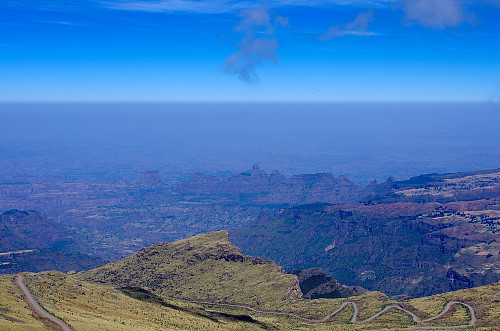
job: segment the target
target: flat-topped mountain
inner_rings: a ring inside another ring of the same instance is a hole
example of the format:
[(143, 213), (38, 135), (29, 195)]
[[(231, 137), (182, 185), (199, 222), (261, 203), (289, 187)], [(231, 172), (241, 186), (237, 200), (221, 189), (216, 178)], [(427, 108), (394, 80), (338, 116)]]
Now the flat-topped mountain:
[(336, 177), (329, 173), (305, 174), (286, 177), (275, 170), (270, 175), (260, 169), (258, 165), (254, 165), (251, 169), (227, 179), (223, 180), (213, 176), (208, 176), (198, 173), (193, 175), (189, 181), (185, 181), (176, 185), (174, 190), (180, 194), (213, 195), (241, 196), (245, 199), (260, 204), (285, 204), (292, 205), (317, 202), (342, 203), (359, 201), (364, 196), (363, 189), (344, 176)]
[(162, 180), (160, 175), (158, 171), (153, 169), (149, 169), (145, 170), (142, 170), (140, 178), (138, 182), (140, 185), (147, 186), (158, 186), (162, 184)]
[(144, 171), (139, 181), (128, 182), (85, 182), (51, 181), (40, 183), (0, 183), (0, 211), (13, 209), (42, 211), (57, 223), (65, 225), (82, 233), (94, 249), (94, 254), (102, 254), (102, 259), (116, 260), (127, 256), (152, 243), (178, 240), (201, 233), (237, 227), (254, 219), (263, 211), (275, 211), (281, 208), (305, 203), (326, 201), (330, 203), (357, 202), (363, 195), (363, 190), (343, 176), (337, 177), (327, 173), (298, 175), (286, 177), (276, 171), (267, 173), (256, 165), (250, 169), (226, 179), (195, 173), (190, 180), (171, 185), (162, 184), (157, 171)]
[(287, 273), (273, 262), (242, 255), (240, 250), (229, 241), (227, 231), (218, 231), (197, 236), (171, 243), (157, 243), (141, 250), (136, 254), (118, 261), (78, 274), (78, 279), (108, 284), (119, 287), (136, 287), (146, 289), (158, 295), (180, 298), (187, 298), (213, 302), (234, 303), (256, 306), (265, 306), (276, 301), (302, 298), (297, 277)]
[(417, 202), (434, 202), (470, 201), (484, 199), (488, 199), (500, 196), (500, 169), (492, 169), (490, 170), (475, 171), (443, 174), (426, 174), (413, 177), (407, 180), (399, 181), (390, 180), (384, 183), (377, 184), (373, 183), (365, 189), (375, 191), (383, 189), (383, 194), (373, 194), (374, 200), (380, 202), (392, 202), (396, 201)]

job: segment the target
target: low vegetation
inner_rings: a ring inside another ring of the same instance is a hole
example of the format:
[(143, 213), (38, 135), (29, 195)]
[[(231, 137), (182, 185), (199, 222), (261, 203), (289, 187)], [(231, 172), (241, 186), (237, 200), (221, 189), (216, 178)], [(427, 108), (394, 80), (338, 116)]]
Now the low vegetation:
[[(420, 298), (398, 302), (379, 292), (367, 292), (361, 295), (347, 298), (306, 300), (302, 298), (297, 276), (284, 273), (283, 269), (269, 261), (242, 255), (238, 248), (229, 242), (226, 231), (218, 231), (167, 244), (163, 243), (155, 244), (128, 258), (87, 272), (67, 274), (55, 271), (26, 275), (28, 287), (37, 298), (42, 307), (71, 326), (75, 330), (321, 330), (410, 329), (414, 327), (450, 327), (467, 325), (474, 320), (466, 305), (472, 305), (477, 322), (473, 329), (484, 330), (500, 329), (500, 283)], [(47, 327), (34, 316), (25, 303), (11, 276), (0, 276), (0, 330), (43, 330)], [(436, 316), (452, 301), (458, 301), (441, 317), (428, 322), (416, 323), (408, 313), (392, 308), (387, 312), (365, 323), (358, 322), (369, 319), (386, 308), (396, 305), (414, 314), (422, 320)], [(357, 322), (352, 322), (356, 307), (357, 311)], [(320, 321), (338, 309), (337, 314)]]
[(282, 300), (297, 299), (301, 297), (298, 279), (295, 275), (287, 274), (273, 262), (242, 255), (240, 250), (229, 242), (227, 232), (219, 231), (193, 237), (172, 243), (159, 243), (152, 245), (129, 257), (77, 275), (78, 279), (113, 285), (119, 287), (138, 287), (146, 289), (158, 295), (179, 298), (185, 298), (222, 303), (237, 303), (266, 308), (272, 308), (275, 302)]
[[(360, 330), (384, 328), (410, 328), (416, 325), (407, 314), (393, 310), (366, 324), (351, 324), (353, 309), (349, 306), (326, 323), (310, 323), (299, 318), (283, 315), (258, 313), (242, 307), (232, 307), (219, 304), (209, 304), (191, 303), (181, 300), (158, 296), (144, 289), (132, 288), (117, 289), (107, 286), (78, 280), (71, 276), (58, 272), (46, 272), (27, 276), (30, 289), (37, 297), (42, 306), (50, 312), (63, 320), (76, 330), (274, 330)], [(477, 330), (491, 330), (500, 327), (500, 305), (498, 298), (500, 291), (500, 283), (487, 286), (397, 303), (380, 293), (372, 292), (348, 299), (332, 299), (300, 300), (280, 302), (280, 310), (297, 313), (305, 317), (318, 318), (328, 315), (346, 301), (356, 302), (359, 309), (359, 320), (372, 316), (388, 305), (397, 304), (426, 319), (439, 313), (448, 301), (457, 300), (473, 305), (478, 318)], [(31, 315), (10, 277), (1, 276), (0, 330), (45, 330), (45, 326)], [(453, 326), (467, 324), (470, 317), (464, 307), (458, 306), (440, 319), (420, 326)]]
[(31, 330), (35, 331), (40, 330), (46, 330), (45, 325), (39, 320), (33, 317), (31, 310), (27, 308), (27, 305), (21, 296), (19, 291), (14, 282), (12, 275), (0, 275), (0, 330), (18, 331)]

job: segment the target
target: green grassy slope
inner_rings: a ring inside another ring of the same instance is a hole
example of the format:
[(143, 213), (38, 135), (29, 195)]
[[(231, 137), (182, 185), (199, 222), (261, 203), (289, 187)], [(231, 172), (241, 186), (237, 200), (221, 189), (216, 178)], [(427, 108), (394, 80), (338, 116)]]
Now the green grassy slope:
[[(353, 312), (352, 306), (348, 307), (325, 323), (312, 323), (293, 317), (281, 315), (260, 313), (243, 308), (193, 303), (156, 295), (145, 290), (130, 288), (118, 290), (112, 287), (79, 280), (72, 276), (57, 272), (44, 272), (36, 274), (27, 275), (29, 288), (38, 298), (41, 305), (51, 313), (62, 319), (75, 330), (360, 330), (394, 328), (402, 330), (416, 326), (406, 314), (393, 310), (366, 324), (356, 324), (350, 323)], [(346, 302), (351, 301), (356, 303), (359, 309), (358, 319), (363, 320), (372, 316), (387, 306), (397, 304), (414, 313), (422, 319), (429, 318), (441, 312), (446, 303), (452, 301), (459, 301), (472, 305), (478, 320), (474, 330), (496, 330), (500, 328), (500, 283), (490, 285), (397, 303), (380, 293), (372, 292), (348, 299), (326, 299), (278, 301), (279, 310), (296, 313), (304, 317), (319, 318), (326, 316)], [(13, 282), (11, 276), (0, 276), (0, 330), (45, 330), (45, 326), (31, 315)], [(438, 320), (418, 325), (423, 327), (438, 326), (454, 326), (467, 324), (470, 317), (466, 309), (459, 305)]]
[(286, 273), (273, 262), (242, 255), (240, 250), (229, 242), (227, 232), (219, 231), (193, 237), (172, 243), (158, 243), (143, 249), (136, 254), (119, 261), (102, 266), (98, 268), (80, 273), (76, 276), (78, 279), (108, 284), (119, 287), (130, 286), (144, 288), (156, 294), (171, 297), (204, 300), (213, 302), (236, 303), (264, 307), (270, 307), (278, 300), (299, 299), (301, 295), (297, 277)]

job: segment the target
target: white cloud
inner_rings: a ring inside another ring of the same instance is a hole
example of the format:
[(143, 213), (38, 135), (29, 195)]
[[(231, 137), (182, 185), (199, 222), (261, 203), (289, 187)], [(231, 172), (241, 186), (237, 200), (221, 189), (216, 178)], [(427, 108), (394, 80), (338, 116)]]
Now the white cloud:
[(378, 35), (378, 33), (372, 32), (368, 30), (368, 24), (373, 21), (373, 14), (370, 12), (366, 12), (358, 15), (354, 21), (344, 25), (345, 26), (338, 26), (340, 25), (330, 27), (329, 31), (325, 35), (320, 36), (320, 40), (326, 41), (331, 39), (335, 37), (339, 37), (352, 35), (361, 36), (367, 36)]
[(273, 29), (269, 12), (266, 8), (260, 7), (261, 8), (249, 9), (245, 9), (237, 16), (241, 17), (241, 21), (235, 29), (237, 31), (245, 33), (250, 32), (257, 32), (254, 30), (264, 30), (261, 32), (271, 33)]
[(471, 15), (467, 10), (463, 0), (401, 0), (401, 7), (405, 15), (405, 20), (408, 22), (418, 23), (426, 27), (435, 28), (444, 28), (457, 26), (471, 19)]
[[(267, 8), (260, 7), (260, 8), (245, 9), (238, 15), (241, 19), (240, 23), (236, 26), (235, 31), (243, 34), (243, 38), (237, 45), (238, 50), (234, 53), (226, 58), (224, 65), (224, 71), (233, 74), (246, 83), (254, 83), (258, 81), (257, 68), (261, 67), (265, 61), (276, 63), (277, 59), (276, 51), (278, 47), (278, 43), (276, 39), (273, 35), (274, 29), (273, 23), (277, 21), (272, 19)], [(280, 21), (286, 20), (283, 17)]]

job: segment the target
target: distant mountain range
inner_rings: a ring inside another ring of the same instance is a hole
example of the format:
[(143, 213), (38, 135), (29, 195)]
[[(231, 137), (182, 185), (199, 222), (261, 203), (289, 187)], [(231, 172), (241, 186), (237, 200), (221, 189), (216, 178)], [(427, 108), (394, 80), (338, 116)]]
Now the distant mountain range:
[(277, 205), (281, 204), (294, 205), (317, 202), (342, 203), (358, 201), (366, 196), (364, 190), (344, 176), (336, 177), (329, 173), (324, 173), (297, 175), (288, 178), (276, 171), (268, 174), (256, 164), (251, 169), (224, 181), (214, 176), (206, 176), (202, 174), (194, 174), (189, 181), (182, 182), (175, 186), (174, 191), (185, 195), (216, 195), (237, 196), (244, 201), (262, 205)]
[(500, 170), (440, 175), (424, 175), (401, 182), (386, 182), (392, 188), (390, 193), (362, 203), (350, 204), (312, 204), (283, 209), (276, 213), (262, 214), (254, 221), (230, 232), (230, 239), (246, 253), (272, 259), (289, 269), (320, 267), (343, 283), (362, 286), (370, 290), (379, 290), (391, 295), (401, 294), (422, 296), (491, 283), (500, 280)]
[(343, 176), (337, 177), (327, 173), (309, 174), (286, 177), (275, 171), (268, 175), (255, 164), (251, 169), (226, 179), (194, 173), (190, 180), (167, 186), (162, 183), (157, 172), (150, 170), (144, 171), (137, 182), (75, 182), (53, 181), (41, 183), (0, 183), (0, 210), (37, 210), (45, 214), (56, 223), (68, 228), (85, 238), (91, 248), (89, 252), (109, 261), (127, 256), (145, 246), (160, 241), (171, 241), (210, 231), (235, 228), (255, 219), (261, 212), (274, 212), (284, 207), (317, 202), (340, 203), (353, 203), (389, 192), (390, 187), (384, 183), (378, 184), (373, 183), (365, 190)]
[[(500, 232), (500, 170), (418, 176), (405, 181), (374, 182), (362, 189), (345, 178), (326, 174), (297, 175), (287, 178), (276, 172), (267, 174), (256, 165), (249, 170), (225, 180), (195, 173), (190, 180), (171, 187), (164, 186), (155, 171), (145, 171), (138, 183), (92, 183), (0, 184), (1, 205), (5, 207), (26, 207), (31, 211), (9, 210), (2, 215), (1, 232), (0, 273), (56, 269), (62, 271), (87, 269), (125, 257), (152, 243), (170, 241), (213, 230), (228, 229), (231, 238), (244, 253), (273, 260), (290, 271), (320, 267), (327, 274), (317, 279), (333, 276), (343, 284), (383, 291), (390, 295), (423, 296), (492, 283), (499, 279), (500, 253), (498, 237)], [(332, 282), (331, 289), (323, 291), (333, 297), (336, 290)], [(48, 217), (31, 209), (41, 209)]]

